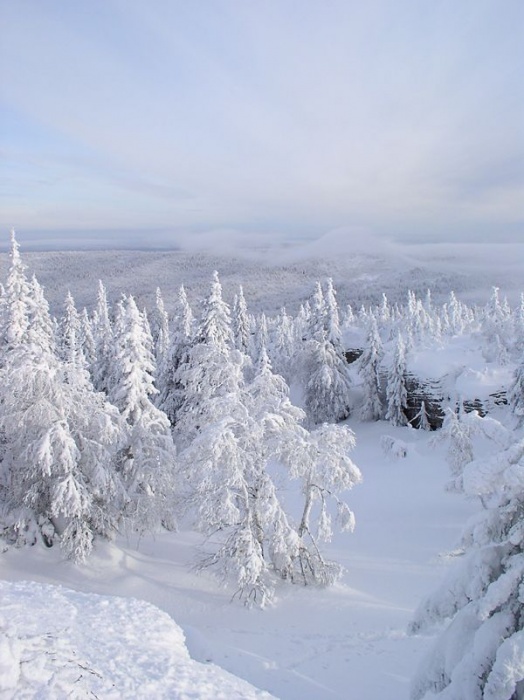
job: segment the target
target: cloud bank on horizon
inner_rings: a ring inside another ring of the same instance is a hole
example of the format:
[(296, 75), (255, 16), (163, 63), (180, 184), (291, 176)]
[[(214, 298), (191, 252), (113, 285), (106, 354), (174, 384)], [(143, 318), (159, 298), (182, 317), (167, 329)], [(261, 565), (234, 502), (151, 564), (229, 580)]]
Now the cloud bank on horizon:
[(0, 0), (2, 39), (0, 50), (0, 128), (2, 227), (16, 226), (19, 231), (85, 241), (91, 236), (117, 241), (127, 234), (175, 242), (198, 236), (212, 245), (214, 230), (237, 232), (227, 240), (289, 240), (315, 238), (331, 230), (368, 231), (379, 237), (425, 237), (429, 240), (522, 239), (524, 188), (524, 88), (522, 84), (524, 5), (520, 0), (444, 0), (437, 2), (372, 0), (366, 4), (352, 0), (313, 1), (179, 0), (98, 0), (57, 3), (52, 0)]

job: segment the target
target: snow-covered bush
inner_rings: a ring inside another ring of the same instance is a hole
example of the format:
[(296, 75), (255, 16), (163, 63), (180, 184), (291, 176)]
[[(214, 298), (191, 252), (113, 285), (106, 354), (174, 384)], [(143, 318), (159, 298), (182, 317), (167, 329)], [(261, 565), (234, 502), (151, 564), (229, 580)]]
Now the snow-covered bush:
[(408, 453), (408, 445), (403, 441), (388, 435), (383, 435), (380, 439), (380, 444), (383, 451), (386, 456), (391, 456), (395, 458), (405, 458)]

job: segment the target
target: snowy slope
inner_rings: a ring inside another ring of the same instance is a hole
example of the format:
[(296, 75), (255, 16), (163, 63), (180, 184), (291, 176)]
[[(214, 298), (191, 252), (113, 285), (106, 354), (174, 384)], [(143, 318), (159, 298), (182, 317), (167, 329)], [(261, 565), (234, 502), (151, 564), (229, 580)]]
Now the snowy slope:
[(0, 698), (37, 698), (53, 700), (64, 698), (144, 699), (197, 700), (241, 700), (271, 698), (269, 694), (257, 690), (212, 664), (202, 664), (192, 660), (186, 648), (182, 631), (166, 613), (143, 601), (79, 593), (62, 588), (31, 582), (9, 583), (0, 581)]
[[(356, 533), (336, 535), (327, 554), (341, 563), (348, 569), (342, 581), (333, 588), (317, 589), (281, 584), (275, 605), (265, 610), (247, 609), (232, 599), (233, 590), (220, 588), (210, 574), (192, 571), (201, 539), (194, 532), (165, 533), (137, 541), (123, 538), (114, 543), (99, 543), (87, 565), (81, 567), (63, 559), (59, 548), (10, 549), (1, 556), (2, 578), (59, 583), (76, 590), (145, 599), (168, 613), (184, 631), (191, 656), (202, 662), (212, 662), (285, 700), (408, 700), (410, 680), (418, 661), (431, 644), (431, 637), (407, 635), (406, 630), (417, 604), (435, 587), (454, 558), (447, 555), (454, 550), (466, 518), (480, 506), (444, 490), (449, 477), (444, 445), (430, 446), (430, 434), (406, 428), (395, 428), (384, 422), (365, 424), (350, 420), (358, 441), (353, 456), (365, 480), (350, 492), (348, 502), (357, 517)], [(379, 439), (385, 434), (404, 441), (409, 449), (405, 459), (396, 459), (383, 453)]]

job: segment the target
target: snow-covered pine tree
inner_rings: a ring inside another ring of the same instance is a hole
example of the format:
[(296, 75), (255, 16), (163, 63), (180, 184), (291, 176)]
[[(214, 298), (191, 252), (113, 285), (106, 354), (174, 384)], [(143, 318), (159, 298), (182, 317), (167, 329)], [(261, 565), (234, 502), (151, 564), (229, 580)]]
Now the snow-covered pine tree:
[(182, 446), (187, 446), (196, 436), (203, 426), (206, 404), (211, 398), (229, 395), (237, 391), (239, 376), (246, 357), (232, 347), (231, 323), (229, 307), (222, 299), (222, 292), (218, 275), (215, 271), (209, 295), (202, 303), (202, 315), (193, 342), (189, 348), (184, 359), (175, 372), (174, 379), (182, 394), (182, 399), (174, 419), (176, 441)]
[(179, 410), (184, 400), (183, 389), (180, 383), (176, 378), (176, 373), (179, 367), (187, 361), (189, 350), (193, 342), (194, 324), (193, 314), (189, 304), (184, 286), (182, 285), (179, 290), (174, 308), (173, 322), (169, 348), (157, 369), (157, 383), (158, 393), (156, 403), (160, 409), (165, 413), (173, 426)]
[(59, 325), (58, 340), (58, 353), (64, 364), (68, 380), (74, 383), (78, 382), (89, 383), (90, 381), (87, 362), (82, 351), (81, 344), (81, 320), (75, 305), (74, 299), (69, 291), (64, 304), (64, 314)]
[(276, 320), (274, 346), (274, 360), (273, 365), (278, 374), (284, 377), (288, 384), (291, 380), (294, 350), (294, 337), (293, 320), (287, 313), (285, 308), (283, 307)]
[[(185, 400), (180, 410), (174, 432), (183, 448), (179, 455), (181, 468), (186, 477), (185, 506), (193, 510), (196, 528), (209, 535), (213, 535), (214, 549), (202, 560), (202, 567), (211, 566), (223, 581), (235, 581), (240, 596), (263, 604), (268, 594), (268, 565), (264, 559), (262, 527), (256, 518), (253, 504), (256, 499), (254, 482), (258, 464), (260, 426), (254, 423), (244, 402), (243, 354), (222, 342), (217, 341), (218, 336), (209, 320), (210, 304), (205, 304), (199, 335), (202, 340), (191, 347), (187, 362), (178, 369), (177, 376), (185, 392)], [(208, 328), (207, 342), (204, 341), (203, 328)], [(216, 289), (210, 293), (217, 299)]]
[(520, 297), (520, 302), (518, 308), (515, 310), (513, 323), (514, 329), (513, 335), (514, 337), (514, 347), (518, 356), (524, 352), (524, 292), (521, 292)]
[(524, 355), (515, 371), (513, 382), (508, 391), (508, 400), (511, 407), (512, 411), (516, 418), (518, 423), (521, 424), (524, 420)]
[(120, 522), (123, 502), (123, 490), (115, 468), (116, 453), (122, 443), (123, 427), (117, 412), (100, 394), (96, 394), (86, 385), (71, 383), (70, 378), (66, 379), (63, 366), (57, 358), (35, 347), (12, 349), (2, 372), (3, 398), (0, 422), (6, 440), (2, 481), (5, 512), (4, 533), (11, 542), (32, 544), (39, 530), (49, 545), (56, 536), (65, 552), (75, 560), (82, 561), (89, 555), (96, 535), (108, 536), (115, 532)]
[(334, 347), (337, 354), (341, 355), (343, 351), (342, 344), (340, 323), (339, 310), (332, 278), (328, 278), (326, 282), (326, 289), (324, 297), (325, 305), (325, 318), (326, 338)]
[(28, 340), (45, 350), (54, 353), (56, 348), (55, 328), (49, 310), (49, 305), (45, 297), (43, 289), (34, 274), (30, 283), (30, 289), (29, 293), (30, 305), (28, 317), (29, 321)]
[(382, 301), (379, 308), (378, 318), (380, 319), (381, 324), (387, 324), (391, 319), (391, 311), (387, 297), (384, 292), (382, 295)]
[(204, 300), (202, 306), (201, 322), (197, 332), (197, 342), (203, 342), (210, 345), (213, 345), (222, 351), (231, 348), (233, 344), (233, 339), (231, 323), (231, 315), (229, 307), (222, 297), (222, 287), (219, 278), (218, 272), (214, 271), (209, 295)]
[(318, 341), (322, 341), (324, 337), (326, 329), (326, 303), (320, 282), (316, 281), (315, 289), (309, 301), (309, 327), (307, 333), (307, 339), (313, 339)]
[(157, 287), (155, 297), (155, 306), (151, 318), (151, 333), (153, 342), (155, 359), (157, 367), (161, 366), (165, 356), (168, 351), (170, 344), (170, 338), (169, 319), (168, 314), (165, 308), (164, 302), (160, 288)]
[(465, 466), (474, 459), (472, 436), (472, 428), (470, 423), (464, 419), (464, 414), (462, 410), (458, 412), (447, 406), (445, 410), (444, 420), (442, 427), (435, 437), (435, 441), (447, 440), (447, 446), (446, 460), (450, 468), (452, 478), (446, 486), (447, 490), (459, 492), (463, 492), (462, 475)]
[(98, 284), (97, 302), (94, 317), (93, 330), (96, 352), (96, 357), (94, 365), (92, 369), (92, 379), (94, 386), (97, 391), (102, 391), (107, 394), (110, 390), (111, 376), (111, 360), (114, 348), (113, 341), (113, 332), (110, 318), (110, 314), (106, 290), (102, 282), (100, 280)]
[(335, 422), (346, 419), (350, 415), (351, 393), (351, 382), (345, 360), (337, 354), (336, 350), (332, 343), (325, 337), (321, 340), (311, 339), (307, 347), (307, 359), (305, 365), (306, 384), (304, 391), (304, 402), (307, 414), (313, 424), (320, 424), (324, 422)]
[(96, 346), (93, 334), (91, 322), (88, 315), (87, 309), (84, 307), (80, 315), (79, 344), (80, 349), (85, 359), (89, 373), (92, 378), (94, 368), (96, 361)]
[(453, 291), (451, 291), (449, 297), (449, 302), (447, 308), (447, 312), (448, 314), (450, 331), (452, 335), (461, 335), (464, 330), (463, 308)]
[(407, 418), (404, 411), (407, 407), (406, 371), (405, 346), (400, 332), (397, 339), (392, 365), (389, 370), (387, 380), (387, 409), (385, 418), (391, 422), (394, 426), (402, 426), (407, 425)]
[(128, 431), (125, 450), (122, 455), (121, 471), (126, 488), (128, 501), (125, 512), (132, 520), (137, 529), (154, 529), (164, 522), (170, 521), (173, 516), (173, 493), (175, 473), (175, 449), (167, 416), (151, 402), (157, 391), (153, 383), (154, 367), (151, 338), (147, 333), (143, 317), (137, 307), (133, 297), (129, 296), (125, 299), (122, 318), (115, 325), (115, 339), (116, 351), (114, 360), (119, 366), (118, 375), (112, 387), (110, 397), (127, 423)]
[(58, 350), (60, 358), (67, 363), (74, 364), (78, 361), (79, 345), (80, 318), (70, 291), (68, 291), (64, 304), (64, 312), (59, 324)]
[(424, 399), (421, 403), (419, 410), (411, 422), (418, 429), (429, 431), (431, 430), (431, 426), (425, 403)]
[(465, 466), (463, 477), (464, 490), (467, 495), (479, 497), (487, 507), (468, 522), (463, 537), (465, 554), (449, 572), (437, 590), (419, 606), (411, 626), (411, 632), (425, 631), (435, 623), (446, 622), (446, 627), (429, 653), (420, 665), (412, 683), (412, 700), (427, 698), (485, 700), (518, 700), (524, 696), (524, 624), (522, 592), (524, 571), (524, 440), (520, 440), (490, 458), (476, 460)]
[(10, 254), (11, 262), (5, 286), (5, 301), (3, 339), (4, 351), (28, 341), (29, 326), (29, 318), (32, 306), (30, 290), (30, 286), (25, 273), (25, 266), (21, 259), (19, 248), (14, 229), (11, 233), (11, 247)]
[(344, 316), (343, 317), (343, 328), (346, 329), (351, 327), (355, 324), (356, 318), (351, 304), (347, 304)]
[(249, 352), (251, 334), (250, 323), (246, 300), (245, 299), (242, 286), (240, 286), (238, 294), (234, 299), (232, 318), (232, 328), (235, 347), (246, 356)]
[[(115, 530), (121, 517), (122, 491), (113, 463), (124, 431), (117, 410), (106, 402), (102, 395), (94, 393), (88, 382), (75, 381), (76, 375), (70, 373), (54, 353), (46, 334), (33, 328), (33, 337), (20, 332), (20, 316), (28, 318), (28, 307), (33, 310), (33, 318), (38, 317), (40, 329), (47, 329), (52, 325), (40, 285), (32, 283), (33, 296), (28, 297), (26, 284), (11, 285), (11, 301), (19, 313), (9, 315), (6, 334), (10, 341), (1, 373), (2, 399), (0, 403), (0, 427), (3, 438), (3, 457), (0, 475), (1, 532), (8, 542), (19, 544), (33, 544), (40, 533), (49, 546), (57, 537), (68, 555), (77, 560), (83, 560), (90, 553), (96, 534), (108, 536)], [(14, 264), (18, 269), (18, 274), (23, 274), (20, 258), (16, 254)]]
[(359, 373), (362, 378), (363, 402), (360, 412), (360, 418), (365, 421), (373, 421), (380, 420), (383, 415), (383, 408), (380, 396), (380, 383), (379, 368), (383, 355), (382, 345), (378, 330), (376, 319), (372, 315), (369, 325), (365, 349), (359, 361)]

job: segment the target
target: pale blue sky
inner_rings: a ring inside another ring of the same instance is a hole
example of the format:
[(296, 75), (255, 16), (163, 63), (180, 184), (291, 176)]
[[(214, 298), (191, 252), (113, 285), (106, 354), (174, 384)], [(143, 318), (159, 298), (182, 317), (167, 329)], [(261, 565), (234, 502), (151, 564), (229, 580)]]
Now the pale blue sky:
[(334, 228), (396, 237), (524, 239), (524, 2), (517, 0), (152, 0), (0, 0), (1, 228), (16, 227), (21, 235), (61, 236), (80, 241), (107, 233), (113, 239), (149, 241), (156, 236), (169, 243), (190, 235), (226, 228), (257, 240), (319, 236)]

